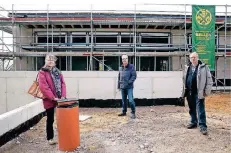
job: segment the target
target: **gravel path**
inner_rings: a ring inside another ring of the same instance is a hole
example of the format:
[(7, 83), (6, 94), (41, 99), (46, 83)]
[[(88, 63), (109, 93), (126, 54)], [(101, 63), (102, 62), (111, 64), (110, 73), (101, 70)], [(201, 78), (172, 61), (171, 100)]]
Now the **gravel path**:
[[(205, 136), (199, 132), (199, 128), (189, 130), (185, 128), (189, 120), (188, 110), (187, 107), (165, 106), (153, 106), (151, 107), (137, 107), (137, 119), (133, 120), (129, 119), (129, 116), (125, 117), (118, 117), (117, 114), (121, 110), (117, 108), (109, 108), (105, 109), (99, 108), (80, 108), (80, 114), (92, 115), (92, 118), (86, 121), (80, 123), (81, 137), (81, 145), (76, 152), (83, 153), (171, 153), (195, 153), (193, 152), (202, 153), (231, 153), (230, 124), (230, 112), (216, 111), (214, 107), (208, 107), (207, 115), (208, 129), (209, 135)], [(39, 123), (30, 130), (22, 134), (17, 138), (9, 142), (0, 148), (0, 153), (39, 153), (37, 152), (48, 153), (58, 152), (57, 145), (53, 146), (49, 146), (45, 140), (45, 124), (46, 116)]]

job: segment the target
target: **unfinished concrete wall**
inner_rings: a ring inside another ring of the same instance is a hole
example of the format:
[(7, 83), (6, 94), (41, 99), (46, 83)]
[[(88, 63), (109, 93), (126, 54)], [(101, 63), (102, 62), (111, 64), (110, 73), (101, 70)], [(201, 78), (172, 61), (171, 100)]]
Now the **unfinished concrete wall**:
[(1, 83), (0, 90), (0, 114), (14, 109), (24, 105), (31, 102), (35, 100), (34, 98), (27, 94), (27, 91), (32, 83), (33, 79), (34, 81), (35, 73), (30, 73), (9, 71), (10, 72), (1, 72), (0, 75), (0, 85)]
[[(226, 64), (225, 63), (225, 58), (223, 57), (219, 57), (217, 61), (217, 79), (222, 79), (226, 78), (227, 79), (231, 79), (231, 57), (226, 57)], [(226, 66), (226, 70), (225, 67), (225, 65)]]
[[(220, 31), (218, 34), (219, 38), (218, 40), (219, 42), (218, 41), (219, 45), (225, 45), (225, 32), (224, 31)], [(231, 41), (231, 32), (229, 31), (227, 31), (226, 34), (226, 45), (231, 45), (230, 43)], [(217, 34), (216, 32), (215, 34)], [(224, 49), (224, 46), (223, 47)]]
[[(179, 71), (184, 70), (186, 63), (187, 65), (187, 59), (188, 61), (187, 57), (178, 57), (174, 56), (173, 58), (172, 56), (172, 71)], [(186, 62), (185, 60), (186, 58)]]
[[(172, 43), (176, 45), (181, 45), (179, 44), (184, 45), (185, 43), (185, 36), (184, 38), (185, 33), (184, 29), (180, 30), (171, 30), (172, 36)], [(187, 30), (186, 33), (187, 36), (187, 33), (191, 33), (191, 30)]]
[[(117, 88), (117, 78), (118, 72), (99, 72), (95, 71), (91, 72), (77, 71), (79, 72), (72, 71), (67, 72), (63, 72), (67, 87), (67, 98), (92, 99), (121, 99), (121, 95)], [(182, 88), (182, 71), (168, 72), (164, 71), (162, 72), (137, 72), (138, 77), (135, 82), (134, 95), (135, 98), (147, 99), (164, 98), (176, 98), (180, 96)], [(36, 99), (26, 93), (28, 90), (36, 76), (37, 72), (27, 71), (17, 71), (15, 72), (4, 72), (0, 73), (0, 114), (4, 113), (19, 107), (28, 104)]]
[[(20, 48), (22, 47), (19, 45), (27, 45), (34, 42), (33, 41), (34, 39), (32, 33), (33, 35), (33, 29), (27, 29), (20, 25), (18, 25), (13, 27), (14, 43), (18, 45), (15, 45), (14, 50), (16, 52), (22, 52), (27, 51)], [(29, 70), (34, 70), (34, 58), (32, 57), (17, 57), (16, 61), (15, 61), (16, 66), (16, 70), (20, 71)]]
[(0, 114), (0, 136), (1, 136), (11, 130), (12, 130), (17, 127), (23, 123), (24, 123), (37, 115), (45, 111), (44, 110), (42, 103), (42, 101), (41, 100), (37, 100), (25, 105), (23, 105), (23, 106), (7, 112), (3, 114)]

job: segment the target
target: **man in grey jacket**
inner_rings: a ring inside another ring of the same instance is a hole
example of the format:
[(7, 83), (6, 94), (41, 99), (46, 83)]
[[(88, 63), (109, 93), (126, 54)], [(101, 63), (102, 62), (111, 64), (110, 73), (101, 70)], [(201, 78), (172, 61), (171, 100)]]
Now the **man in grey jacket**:
[(198, 53), (194, 52), (190, 54), (190, 61), (189, 65), (186, 66), (185, 73), (183, 78), (184, 82), (184, 89), (182, 95), (182, 97), (186, 97), (188, 102), (189, 108), (189, 113), (191, 117), (191, 123), (186, 127), (189, 129), (196, 128), (198, 123), (197, 114), (198, 111), (198, 114), (200, 130), (203, 135), (207, 134), (206, 116), (205, 109), (205, 97), (209, 95), (211, 92), (213, 82), (209, 67), (198, 59)]
[(130, 104), (131, 110), (131, 118), (134, 119), (136, 118), (135, 113), (135, 103), (133, 95), (134, 81), (135, 81), (137, 76), (134, 65), (128, 63), (128, 57), (127, 55), (123, 55), (122, 58), (122, 67), (119, 68), (118, 81), (118, 89), (121, 90), (122, 100), (122, 113), (117, 116), (125, 116), (127, 111), (127, 97)]

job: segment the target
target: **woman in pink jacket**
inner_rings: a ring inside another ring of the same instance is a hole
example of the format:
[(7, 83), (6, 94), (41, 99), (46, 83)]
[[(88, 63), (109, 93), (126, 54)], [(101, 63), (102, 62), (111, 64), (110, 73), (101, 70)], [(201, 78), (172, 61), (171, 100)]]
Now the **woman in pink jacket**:
[(43, 104), (46, 111), (47, 116), (46, 127), (46, 131), (48, 143), (51, 145), (56, 144), (56, 141), (52, 138), (54, 138), (54, 132), (53, 127), (54, 117), (54, 113), (57, 102), (56, 101), (58, 100), (66, 97), (66, 87), (63, 76), (58, 68), (57, 68), (55, 63), (57, 59), (54, 55), (50, 54), (47, 54), (45, 60), (45, 64), (41, 69), (39, 72), (38, 77), (38, 81), (40, 89), (43, 94), (43, 95), (47, 98), (43, 99)]

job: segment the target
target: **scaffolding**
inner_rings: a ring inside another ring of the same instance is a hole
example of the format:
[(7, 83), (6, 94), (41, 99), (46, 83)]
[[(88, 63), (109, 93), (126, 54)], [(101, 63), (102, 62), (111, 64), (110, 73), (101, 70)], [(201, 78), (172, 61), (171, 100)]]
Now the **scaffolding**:
[[(34, 9), (30, 6), (22, 6), (12, 5), (12, 8), (6, 8), (0, 7), (0, 25), (1, 35), (0, 42), (1, 46), (0, 53), (0, 69), (5, 70), (21, 70), (20, 61), (24, 58), (34, 57), (36, 65), (34, 70), (37, 70), (38, 58), (43, 57), (49, 52), (53, 52), (56, 56), (66, 58), (65, 70), (72, 70), (73, 57), (86, 57), (87, 67), (88, 72), (94, 70), (93, 62), (97, 61), (106, 66), (110, 70), (114, 70), (104, 62), (106, 57), (118, 57), (118, 66), (120, 66), (120, 56), (125, 53), (131, 57), (132, 62), (139, 72), (142, 68), (142, 58), (149, 57), (153, 57), (154, 65), (153, 70), (157, 70), (156, 63), (158, 57), (179, 57), (180, 65), (178, 70), (182, 70), (184, 65), (188, 60), (187, 58), (192, 49), (192, 44), (190, 44), (190, 32), (192, 27), (191, 16), (191, 5), (185, 4), (135, 4), (129, 6), (129, 9), (109, 10), (98, 8), (94, 5), (90, 5), (82, 10), (72, 9), (71, 5), (59, 7), (56, 9), (54, 5), (47, 5), (42, 8)], [(227, 62), (227, 58), (230, 59), (231, 54), (231, 5), (216, 5), (216, 30), (213, 32), (217, 35), (216, 52), (216, 59), (224, 58), (224, 79), (223, 84), (226, 84), (227, 73), (226, 69), (229, 68)], [(73, 32), (85, 33), (86, 37), (85, 43), (77, 43), (73, 42), (75, 36)], [(100, 39), (99, 32), (104, 33), (104, 39), (116, 40), (116, 43), (103, 43), (104, 40)], [(17, 30), (18, 27), (33, 31), (31, 36), (24, 36), (22, 30)], [(160, 41), (166, 37), (167, 43), (145, 43), (145, 39), (149, 41), (150, 38), (156, 41)], [(63, 38), (59, 36), (59, 43), (54, 39), (57, 32), (60, 36), (63, 30), (66, 32)], [(160, 32), (169, 34), (165, 36), (155, 36), (145, 33), (154, 33)], [(38, 43), (38, 32), (43, 33), (40, 39), (45, 38), (43, 43)], [(171, 70), (171, 61), (168, 61), (167, 70)], [(216, 79), (220, 70), (216, 70), (214, 75)], [(6, 37), (4, 33), (13, 34), (12, 37)], [(11, 39), (11, 43), (5, 43), (6, 39)], [(223, 44), (218, 44), (219, 40), (223, 40)], [(172, 43), (177, 41), (172, 39), (177, 39), (178, 43)], [(97, 44), (97, 40), (103, 41)], [(180, 32), (171, 33), (178, 30)], [(182, 64), (182, 57), (184, 61)]]

